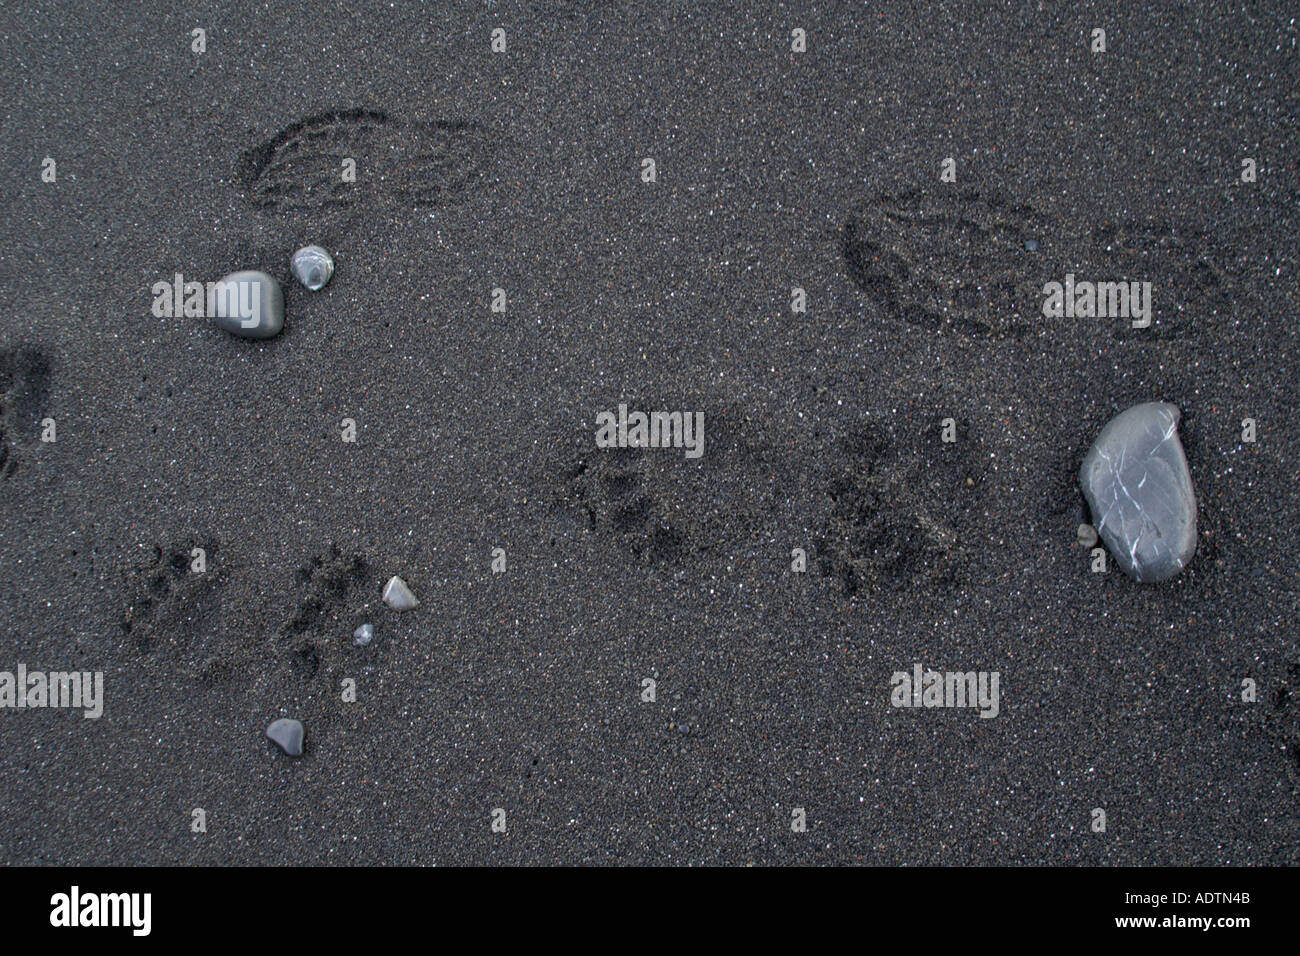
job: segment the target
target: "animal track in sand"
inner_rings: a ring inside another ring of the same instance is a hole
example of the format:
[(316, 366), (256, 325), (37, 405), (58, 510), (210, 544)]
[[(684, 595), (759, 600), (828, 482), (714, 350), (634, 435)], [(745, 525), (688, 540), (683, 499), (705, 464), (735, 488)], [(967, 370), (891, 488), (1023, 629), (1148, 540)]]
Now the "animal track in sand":
[(882, 426), (870, 422), (836, 444), (825, 492), (827, 515), (820, 538), (814, 544), (821, 574), (836, 581), (848, 596), (871, 590), (898, 590), (919, 586), (940, 586), (960, 582), (973, 548), (971, 542), (982, 506), (984, 478), (976, 439), (971, 435), (969, 423), (958, 423), (960, 442), (941, 443), (937, 418), (932, 434), (922, 435), (912, 448)]
[(287, 659), (290, 669), (302, 679), (313, 679), (333, 649), (345, 649), (355, 626), (347, 610), (348, 600), (368, 583), (375, 584), (368, 562), (359, 554), (345, 552), (332, 542), (328, 549), (299, 568), (296, 576), (302, 591), (292, 611), (279, 628), (279, 639), (287, 644)]
[[(154, 546), (147, 557), (130, 567), (124, 575), (125, 606), (119, 623), (130, 645), (144, 655), (169, 654), (177, 656), (184, 667), (208, 682), (219, 682), (229, 677), (242, 659), (243, 648), (229, 638), (227, 630), (218, 619), (228, 575), (220, 559), (220, 544), (215, 538), (195, 538)], [(192, 570), (194, 548), (203, 548), (206, 570), (200, 573)]]

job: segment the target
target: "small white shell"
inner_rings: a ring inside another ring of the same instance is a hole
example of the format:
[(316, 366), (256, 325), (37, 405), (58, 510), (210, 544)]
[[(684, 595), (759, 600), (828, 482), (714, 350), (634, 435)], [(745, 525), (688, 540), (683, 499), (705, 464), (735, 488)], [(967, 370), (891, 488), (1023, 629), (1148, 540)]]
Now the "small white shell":
[(295, 278), (304, 286), (312, 291), (317, 291), (324, 287), (331, 279), (334, 269), (333, 259), (325, 249), (317, 245), (308, 245), (294, 253), (291, 260), (291, 270)]

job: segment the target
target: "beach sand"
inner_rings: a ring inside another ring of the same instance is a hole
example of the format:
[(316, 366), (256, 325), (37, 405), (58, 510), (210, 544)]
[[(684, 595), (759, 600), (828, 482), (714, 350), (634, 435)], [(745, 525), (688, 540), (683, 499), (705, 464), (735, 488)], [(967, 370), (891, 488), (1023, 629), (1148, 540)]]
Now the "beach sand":
[[(0, 710), (0, 859), (7, 863), (184, 864), (1272, 864), (1300, 862), (1300, 662), (1296, 576), (1296, 24), (1289, 4), (1198, 5), (1199, 19), (1114, 5), (873, 4), (769, 13), (734, 4), (576, 5), (234, 4), (151, 10), (0, 10), (3, 169), (0, 328), (5, 476), (0, 479), (0, 669), (103, 671), (104, 716), (54, 709)], [(1138, 585), (1079, 548), (1078, 464), (1106, 420), (1144, 400), (1175, 403), (1199, 504), (1199, 552), (1168, 584)], [(153, 315), (155, 282), (214, 280), (239, 269), (265, 269), (284, 284), (286, 330), (265, 343), (235, 339), (204, 319)], [(1042, 316), (1039, 289), (1065, 278), (1153, 283), (1154, 325)], [(705, 413), (706, 451), (596, 449), (596, 415), (619, 406)], [(890, 706), (890, 676), (915, 666), (1000, 674), (1000, 713)], [(332, 251), (337, 272), (314, 294), (289, 278), (289, 255), (310, 242)], [(263, 737), (282, 715), (305, 723), (306, 755), (292, 761)], [(422, 606), (398, 615), (379, 602), (389, 576), (405, 578)], [(363, 621), (377, 629), (368, 648), (350, 642)], [(1107, 52), (1090, 52), (1092, 29), (1106, 29)]]

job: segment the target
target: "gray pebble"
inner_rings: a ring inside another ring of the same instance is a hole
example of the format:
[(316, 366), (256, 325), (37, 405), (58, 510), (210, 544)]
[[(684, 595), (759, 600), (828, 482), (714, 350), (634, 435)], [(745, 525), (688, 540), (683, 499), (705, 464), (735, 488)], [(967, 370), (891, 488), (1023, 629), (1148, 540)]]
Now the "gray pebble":
[(271, 723), (266, 731), (266, 736), (274, 742), (287, 754), (292, 757), (300, 757), (303, 752), (304, 729), (302, 724), (295, 719), (281, 718)]
[(1077, 539), (1079, 544), (1086, 549), (1090, 549), (1094, 547), (1098, 540), (1097, 530), (1090, 524), (1083, 523), (1078, 526), (1077, 533)]
[(353, 634), (353, 641), (354, 645), (359, 647), (368, 645), (372, 641), (374, 634), (374, 629), (373, 625), (369, 623), (365, 623), (356, 628)]
[(1039, 248), (1039, 244), (1037, 240), (1033, 239), (1027, 239), (1024, 244), (1026, 251), (1037, 251)]
[(317, 245), (309, 245), (296, 251), (291, 258), (291, 271), (301, 284), (312, 291), (318, 291), (330, 281), (334, 270), (334, 262), (328, 251)]
[(1113, 418), (1103, 429), (1084, 460), (1079, 473), (1080, 484), (1092, 512), (1096, 529), (1118, 565), (1138, 582), (1163, 581), (1181, 572), (1196, 551), (1196, 502), (1186, 458), (1177, 433), (1181, 412), (1171, 404), (1159, 402), (1136, 405)]
[(213, 305), (213, 319), (220, 328), (236, 336), (254, 339), (270, 338), (280, 333), (284, 325), (284, 302), (282, 288), (273, 277), (261, 271), (242, 271), (227, 275), (219, 280)]
[(405, 611), (417, 607), (419, 603), (404, 581), (399, 576), (393, 576), (384, 587), (382, 594), (382, 599), (386, 605), (396, 611)]

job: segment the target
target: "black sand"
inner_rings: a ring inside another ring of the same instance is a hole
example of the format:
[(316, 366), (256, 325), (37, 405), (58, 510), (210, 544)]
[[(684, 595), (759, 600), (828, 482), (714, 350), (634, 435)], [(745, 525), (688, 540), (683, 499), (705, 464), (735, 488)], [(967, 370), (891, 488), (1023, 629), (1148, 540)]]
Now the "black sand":
[[(124, 12), (0, 9), (4, 236), (0, 236), (0, 376), (6, 461), (0, 485), (0, 669), (105, 671), (102, 719), (56, 710), (0, 710), (0, 860), (11, 863), (1295, 863), (1300, 857), (1300, 661), (1296, 577), (1296, 22), (1291, 4), (1128, 6), (847, 4), (830, 12), (757, 13), (743, 5), (654, 4), (635, 14), (598, 5), (355, 5), (236, 4)], [(1187, 572), (1159, 587), (1092, 572), (1076, 540), (1079, 460), (1106, 419), (1147, 399), (1176, 403), (1200, 505), (1201, 547)], [(264, 344), (231, 339), (203, 319), (154, 317), (150, 287), (178, 272), (204, 282), (238, 269), (266, 269), (285, 283), (287, 330)], [(1035, 288), (1064, 277), (1153, 282), (1157, 320), (1148, 331), (1101, 319), (1044, 319)], [(617, 405), (705, 411), (706, 454), (597, 451), (594, 416)], [(1001, 714), (890, 708), (889, 676), (914, 665), (1001, 673)], [(335, 253), (335, 280), (315, 295), (289, 281), (288, 255), (312, 241)], [(902, 208), (949, 218), (950, 245), (917, 243), (880, 226)], [(292, 762), (262, 737), (279, 715), (305, 722), (308, 753)], [(424, 604), (399, 617), (378, 603), (386, 576), (402, 574)], [(359, 160), (356, 188), (336, 190), (332, 168), (345, 155)], [(966, 303), (940, 316), (923, 306), (935, 289)], [(352, 628), (374, 621), (375, 643), (353, 649)], [(184, 567), (196, 543), (209, 554), (205, 576)], [(790, 287), (807, 289), (808, 314), (790, 314)], [(961, 423), (957, 444), (937, 440), (942, 417)], [(808, 53), (790, 54), (791, 28), (808, 30)], [(793, 547), (809, 549), (808, 574), (790, 572)], [(957, 158), (958, 184), (938, 182), (945, 156)], [(507, 314), (488, 311), (494, 286), (508, 291)], [(640, 182), (641, 158), (657, 159), (658, 183)], [(1258, 182), (1239, 182), (1242, 158), (1258, 161)], [(1107, 29), (1107, 53), (1088, 50), (1092, 28)], [(38, 441), (43, 417), (57, 420), (57, 443)], [(638, 700), (644, 677), (658, 680), (657, 703)], [(190, 833), (194, 807), (208, 811), (208, 833)], [(489, 52), (494, 27), (507, 29), (507, 53)], [(341, 419), (357, 421), (357, 444), (340, 441)], [(207, 29), (207, 52), (190, 51), (192, 28)], [(57, 183), (40, 181), (43, 157), (57, 160)], [(790, 832), (794, 807), (806, 808), (808, 832)], [(1258, 421), (1258, 442), (1240, 441), (1244, 417)], [(508, 833), (491, 832), (495, 807), (507, 809)], [(1242, 679), (1258, 682), (1258, 702), (1241, 702)], [(489, 573), (498, 545), (509, 571)]]

